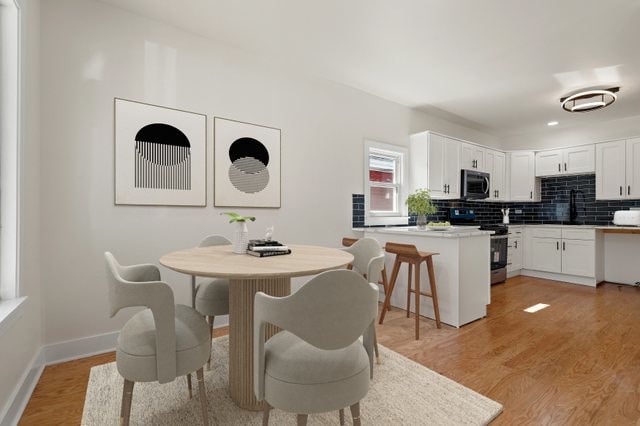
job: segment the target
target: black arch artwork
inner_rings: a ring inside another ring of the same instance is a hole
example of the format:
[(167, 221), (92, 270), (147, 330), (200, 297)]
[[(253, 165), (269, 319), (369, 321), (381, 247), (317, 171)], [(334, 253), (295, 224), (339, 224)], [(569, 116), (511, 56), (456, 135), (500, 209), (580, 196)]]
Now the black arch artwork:
[(265, 189), (269, 182), (269, 173), (267, 167), (269, 160), (269, 153), (266, 147), (256, 139), (248, 137), (244, 137), (236, 140), (229, 146), (229, 156), (231, 163), (229, 170), (229, 179), (233, 186), (240, 191), (249, 194), (257, 193)]
[(176, 127), (163, 123), (153, 123), (144, 126), (137, 133), (135, 137), (135, 187), (140, 188), (191, 190), (191, 154), (190, 149), (191, 145), (186, 135)]

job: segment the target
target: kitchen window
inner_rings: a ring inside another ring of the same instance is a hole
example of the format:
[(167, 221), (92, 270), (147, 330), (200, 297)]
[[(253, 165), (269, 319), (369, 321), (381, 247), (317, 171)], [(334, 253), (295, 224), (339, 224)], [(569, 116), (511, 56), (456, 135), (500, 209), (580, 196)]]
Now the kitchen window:
[(408, 219), (405, 204), (407, 183), (407, 162), (408, 150), (404, 147), (372, 141), (365, 141), (365, 177), (365, 225), (406, 224)]

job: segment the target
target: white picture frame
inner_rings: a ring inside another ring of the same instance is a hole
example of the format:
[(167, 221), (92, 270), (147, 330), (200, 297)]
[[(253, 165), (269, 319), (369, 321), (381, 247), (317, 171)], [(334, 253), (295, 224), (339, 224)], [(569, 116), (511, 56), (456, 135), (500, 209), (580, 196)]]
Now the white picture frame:
[(238, 207), (281, 208), (281, 133), (280, 129), (233, 120), (218, 117), (214, 117), (214, 207)]
[(114, 98), (115, 184), (115, 205), (206, 206), (207, 115), (118, 98)]

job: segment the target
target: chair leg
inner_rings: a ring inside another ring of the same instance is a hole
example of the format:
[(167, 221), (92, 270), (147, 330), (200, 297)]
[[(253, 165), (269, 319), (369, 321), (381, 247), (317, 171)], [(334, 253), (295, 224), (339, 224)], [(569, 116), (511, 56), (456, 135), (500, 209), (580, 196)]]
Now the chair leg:
[(389, 284), (389, 292), (385, 296), (385, 300), (378, 324), (383, 324), (384, 319), (389, 306), (390, 306), (390, 298), (395, 286), (396, 281), (400, 267), (400, 263), (396, 257), (392, 271), (391, 280)]
[(407, 279), (408, 277), (407, 288), (407, 298), (406, 313), (406, 317), (409, 318), (410, 316), (410, 308), (412, 281), (412, 277), (413, 265), (410, 263), (408, 263), (408, 272)]
[(132, 402), (132, 395), (134, 386), (134, 382), (126, 379), (124, 381), (121, 409), (120, 422), (120, 426), (129, 426), (130, 415)]
[(356, 403), (350, 406), (350, 408), (353, 420), (353, 425), (355, 426), (359, 426), (361, 425), (360, 414), (360, 407), (359, 402)]
[(376, 362), (379, 366), (380, 362), (379, 351), (377, 339), (377, 334), (374, 328), (374, 350), (376, 358)]
[(189, 398), (190, 400), (193, 396), (192, 390), (192, 386), (191, 373), (187, 374), (187, 384), (188, 388)]
[(199, 389), (199, 395), (202, 412), (202, 418), (204, 426), (208, 426), (209, 422), (208, 421), (207, 398), (205, 386), (204, 381), (204, 376), (203, 369), (202, 367), (196, 371)]
[[(385, 295), (389, 292), (389, 284), (387, 276), (386, 267), (385, 265), (381, 271), (383, 288), (384, 289)], [(391, 306), (388, 306), (387, 310), (391, 311)]]
[(192, 304), (192, 308), (196, 309), (195, 308), (195, 304), (196, 290), (196, 278), (195, 276), (191, 276), (191, 292)]
[(421, 295), (420, 286), (420, 264), (417, 264), (415, 270), (415, 336), (416, 340), (419, 340), (420, 328), (420, 299)]
[(441, 325), (438, 302), (435, 273), (433, 265), (433, 261), (431, 257), (427, 257), (427, 267), (429, 276), (431, 292), (434, 309), (434, 312), (436, 320), (437, 328), (440, 329)]
[(271, 407), (267, 403), (263, 411), (263, 418), (262, 425), (264, 426), (268, 426)]
[[(210, 316), (208, 317), (209, 319), (210, 335), (210, 339), (213, 339), (213, 328), (215, 316)], [(207, 361), (208, 370), (211, 370), (211, 350), (210, 352), (208, 362)]]
[(306, 426), (308, 418), (308, 415), (306, 414), (298, 414), (297, 417), (297, 426)]
[(340, 425), (343, 426), (344, 426), (345, 422), (345, 420), (344, 409), (340, 409), (339, 412)]

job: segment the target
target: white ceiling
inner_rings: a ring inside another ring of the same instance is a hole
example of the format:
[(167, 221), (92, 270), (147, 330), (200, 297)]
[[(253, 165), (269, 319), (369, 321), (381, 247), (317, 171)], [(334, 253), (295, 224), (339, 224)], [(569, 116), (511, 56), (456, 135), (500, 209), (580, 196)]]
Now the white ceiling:
[[(551, 120), (560, 121), (559, 128), (640, 115), (640, 0), (456, 0), (325, 0), (316, 2), (295, 0), (249, 1), (227, 0), (102, 0), (115, 5), (225, 43), (287, 66), (295, 67), (408, 106), (463, 119), (479, 128), (500, 136), (540, 130)], [(558, 99), (577, 88), (621, 85), (618, 102), (606, 109), (584, 114), (573, 114), (562, 111)]]

